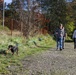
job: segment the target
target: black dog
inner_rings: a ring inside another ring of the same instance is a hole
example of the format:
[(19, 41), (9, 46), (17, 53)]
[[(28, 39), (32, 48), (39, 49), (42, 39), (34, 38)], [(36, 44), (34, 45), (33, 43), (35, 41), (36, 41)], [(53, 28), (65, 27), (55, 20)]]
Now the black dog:
[(10, 45), (8, 46), (8, 50), (11, 50), (12, 54), (13, 56), (16, 51), (17, 56), (18, 54), (18, 44), (17, 42), (16, 46)]

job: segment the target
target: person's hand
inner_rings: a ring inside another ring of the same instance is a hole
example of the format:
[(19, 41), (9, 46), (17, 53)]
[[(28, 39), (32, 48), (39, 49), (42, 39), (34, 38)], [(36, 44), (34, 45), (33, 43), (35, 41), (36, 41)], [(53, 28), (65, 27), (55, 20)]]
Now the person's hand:
[(64, 35), (60, 34), (61, 37)]
[(58, 32), (55, 33), (58, 34)]

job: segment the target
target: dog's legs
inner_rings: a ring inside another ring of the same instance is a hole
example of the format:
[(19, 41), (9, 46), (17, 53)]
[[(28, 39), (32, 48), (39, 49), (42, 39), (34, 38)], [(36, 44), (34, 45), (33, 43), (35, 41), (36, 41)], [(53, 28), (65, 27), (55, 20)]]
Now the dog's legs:
[(12, 52), (12, 55), (14, 55), (14, 52)]

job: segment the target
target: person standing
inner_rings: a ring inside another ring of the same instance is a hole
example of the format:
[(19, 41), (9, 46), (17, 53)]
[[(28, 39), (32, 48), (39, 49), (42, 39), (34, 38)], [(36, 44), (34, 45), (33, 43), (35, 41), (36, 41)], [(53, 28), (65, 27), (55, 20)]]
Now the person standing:
[(73, 33), (73, 37), (74, 45), (74, 49), (76, 49), (76, 28)]
[(58, 29), (57, 29), (55, 33), (56, 37), (57, 46), (57, 50), (60, 49), (60, 52), (63, 48), (63, 38), (64, 34), (63, 29), (63, 25), (61, 23)]
[(62, 31), (63, 29), (63, 37), (62, 48), (64, 49), (65, 37), (66, 39), (67, 34), (64, 27), (63, 27)]

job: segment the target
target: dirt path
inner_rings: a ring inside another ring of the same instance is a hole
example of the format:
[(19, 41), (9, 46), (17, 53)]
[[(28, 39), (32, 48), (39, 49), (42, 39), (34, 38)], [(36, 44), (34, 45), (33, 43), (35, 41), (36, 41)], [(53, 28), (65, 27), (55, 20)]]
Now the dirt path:
[(53, 48), (39, 54), (31, 55), (33, 56), (25, 58), (22, 62), (22, 67), (18, 66), (11, 66), (9, 69), (11, 73), (10, 75), (76, 75), (76, 50), (73, 49), (73, 43), (66, 43), (65, 45), (65, 49), (61, 51), (58, 50), (57, 52), (55, 48)]

